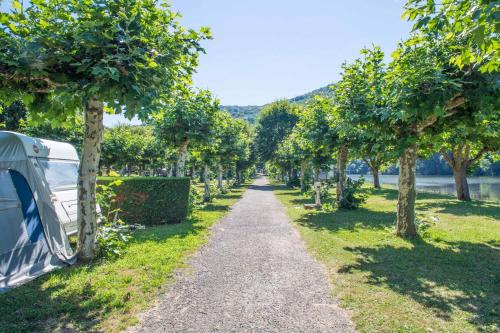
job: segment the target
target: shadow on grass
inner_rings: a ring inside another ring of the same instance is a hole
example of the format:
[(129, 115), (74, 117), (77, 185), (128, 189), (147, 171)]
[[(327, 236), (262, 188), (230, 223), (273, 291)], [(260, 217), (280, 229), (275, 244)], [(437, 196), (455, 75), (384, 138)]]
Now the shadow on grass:
[[(116, 266), (108, 270), (103, 269), (121, 259), (128, 260), (126, 249), (124, 254), (119, 258), (100, 260), (87, 264), (77, 265), (57, 270), (36, 279), (22, 286), (0, 295), (0, 332), (34, 332), (59, 330), (65, 332), (79, 332), (96, 331), (96, 326), (113, 312), (120, 311), (126, 313), (129, 306), (127, 296), (127, 289), (115, 294), (107, 292), (97, 283), (91, 279), (91, 273), (110, 274), (108, 278), (112, 280), (113, 287), (121, 289), (119, 280), (126, 277), (130, 272), (124, 271)], [(182, 239), (203, 232), (208, 227), (195, 214), (182, 223), (156, 226), (134, 232), (128, 246), (145, 242), (154, 242), (163, 243), (172, 238)], [(216, 202), (207, 205), (198, 211), (203, 212), (223, 212), (228, 210), (230, 205)], [(220, 195), (218, 199), (235, 199), (242, 195), (243, 187), (238, 196), (235, 193)], [(133, 268), (141, 269), (148, 266), (147, 258), (139, 258), (143, 263), (139, 263)], [(141, 286), (132, 286), (129, 288), (141, 288)], [(116, 296), (123, 294), (123, 299)]]
[(500, 249), (485, 244), (465, 242), (442, 242), (443, 247), (438, 247), (419, 238), (410, 241), (413, 247), (409, 248), (389, 246), (343, 248), (358, 255), (357, 263), (342, 267), (338, 272), (346, 274), (356, 271), (369, 272), (368, 283), (375, 285), (383, 285), (399, 293), (410, 297), (424, 306), (433, 310), (438, 317), (449, 320), (454, 309), (459, 309), (472, 314), (471, 323), (475, 325), (482, 331), (494, 331), (500, 327)]
[[(436, 193), (422, 192), (418, 192), (416, 210), (433, 210), (440, 213), (450, 214), (460, 216), (486, 216), (495, 218), (500, 220), (500, 204), (491, 202), (475, 200), (469, 201), (460, 201), (449, 195)], [(388, 200), (398, 200), (398, 191), (394, 189), (383, 189), (367, 189), (369, 194), (384, 196), (383, 197)]]
[[(436, 316), (448, 320), (452, 320), (454, 310), (459, 309), (470, 314), (470, 320), (480, 331), (489, 332), (497, 331), (500, 327), (500, 249), (498, 240), (493, 239), (484, 243), (474, 243), (465, 241), (432, 243), (420, 238), (410, 239), (410, 248), (387, 245), (371, 245), (343, 248), (357, 255), (357, 260), (354, 264), (343, 266), (338, 272), (342, 274), (350, 274), (356, 272), (368, 273), (368, 283), (387, 287), (396, 292), (409, 297), (435, 312)], [(315, 230), (326, 230), (334, 232), (341, 230), (375, 230), (393, 227), (396, 217), (395, 212), (375, 211), (362, 207), (353, 211), (314, 212), (303, 215), (297, 222), (303, 226)], [(482, 202), (461, 202), (439, 194), (418, 194), (418, 210), (435, 209), (440, 212), (454, 214), (458, 216), (470, 215), (485, 215), (497, 217), (500, 210), (498, 205)], [(292, 205), (299, 205), (311, 201), (300, 194), (297, 190), (276, 186)], [(397, 199), (397, 191), (384, 189), (369, 189), (369, 193), (393, 200)]]

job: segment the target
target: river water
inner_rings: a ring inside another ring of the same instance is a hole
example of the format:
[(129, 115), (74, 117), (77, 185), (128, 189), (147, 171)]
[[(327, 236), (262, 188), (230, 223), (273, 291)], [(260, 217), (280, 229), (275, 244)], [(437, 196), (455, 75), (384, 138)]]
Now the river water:
[[(469, 187), (471, 198), (480, 200), (484, 200), (500, 202), (500, 177), (468, 177)], [(454, 180), (452, 176), (417, 176), (416, 180), (417, 184), (417, 191), (441, 193), (444, 194), (456, 195)], [(382, 185), (397, 186), (398, 182), (398, 175), (380, 175), (380, 181)], [(365, 175), (364, 177), (367, 182), (372, 182), (372, 175)], [(348, 175), (353, 179), (358, 179), (361, 175)]]

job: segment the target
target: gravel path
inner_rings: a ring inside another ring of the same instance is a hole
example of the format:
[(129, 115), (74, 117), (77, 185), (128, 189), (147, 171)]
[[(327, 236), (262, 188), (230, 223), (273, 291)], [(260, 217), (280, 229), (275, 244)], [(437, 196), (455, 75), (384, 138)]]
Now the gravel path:
[(288, 222), (284, 209), (273, 193), (265, 178), (258, 178), (226, 217), (213, 228), (213, 235), (208, 243), (189, 261), (192, 273), (182, 274), (162, 297), (157, 305), (142, 315), (141, 325), (131, 328), (129, 332), (332, 332), (354, 332), (353, 327), (347, 315), (330, 296), (331, 292), (323, 269), (306, 251), (297, 233)]

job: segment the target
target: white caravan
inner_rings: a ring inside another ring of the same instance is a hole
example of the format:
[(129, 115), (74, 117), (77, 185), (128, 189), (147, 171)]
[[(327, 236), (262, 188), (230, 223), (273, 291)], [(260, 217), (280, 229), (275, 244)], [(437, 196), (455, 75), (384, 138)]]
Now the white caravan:
[(68, 235), (76, 233), (77, 191), (77, 178), (79, 162), (78, 155), (74, 147), (70, 144), (48, 140), (33, 138), (14, 132), (0, 131), (0, 291), (15, 286), (62, 265), (74, 263), (75, 257), (68, 240)]

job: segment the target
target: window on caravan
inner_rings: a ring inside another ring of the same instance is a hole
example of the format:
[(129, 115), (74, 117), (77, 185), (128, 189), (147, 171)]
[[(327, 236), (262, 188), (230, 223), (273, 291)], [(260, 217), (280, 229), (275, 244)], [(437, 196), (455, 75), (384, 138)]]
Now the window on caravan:
[(40, 166), (44, 173), (46, 179), (52, 191), (53, 190), (67, 188), (75, 188), (77, 184), (78, 172), (78, 162), (74, 161), (70, 161), (51, 159), (44, 159), (38, 158), (37, 160)]

